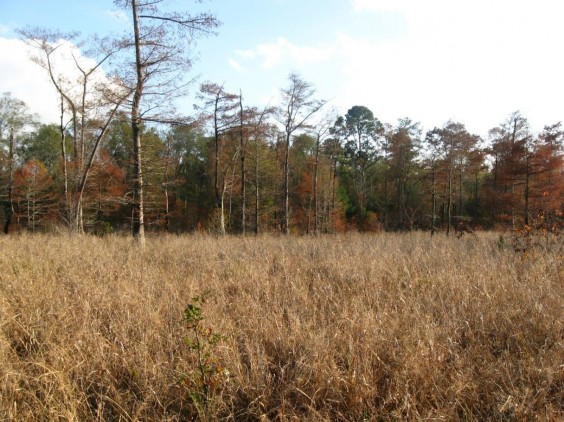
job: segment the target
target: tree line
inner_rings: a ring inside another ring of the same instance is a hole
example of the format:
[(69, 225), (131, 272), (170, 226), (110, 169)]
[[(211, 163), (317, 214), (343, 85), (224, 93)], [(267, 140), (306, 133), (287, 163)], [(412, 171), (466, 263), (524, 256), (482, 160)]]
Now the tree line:
[[(202, 84), (198, 113), (191, 123), (156, 127), (142, 124), (139, 131), (145, 151), (142, 157), (145, 225), (149, 231), (187, 232), (201, 230), (225, 234), (271, 232), (313, 234), (357, 230), (364, 231), (425, 229), (450, 231), (462, 226), (509, 227), (528, 225), (538, 218), (562, 217), (564, 190), (563, 156), (564, 130), (559, 122), (533, 135), (525, 117), (515, 111), (484, 139), (467, 131), (463, 123), (450, 121), (423, 134), (420, 124), (404, 117), (394, 125), (381, 123), (366, 106), (352, 106), (343, 117), (322, 110), (323, 101), (313, 100), (313, 87), (295, 75), (290, 76), (279, 107), (259, 108), (245, 105), (242, 93), (233, 94), (214, 82)], [(59, 124), (37, 124), (22, 102), (5, 93), (0, 100), (0, 170), (3, 232), (19, 230), (41, 230), (61, 225), (91, 232), (134, 230), (135, 155), (130, 116), (119, 110), (108, 124), (100, 146), (95, 132), (79, 142), (68, 128), (62, 137)], [(89, 155), (89, 178), (84, 182), (84, 165), (79, 155)], [(80, 209), (69, 207), (80, 199)]]
[[(316, 234), (357, 230), (361, 231), (422, 229), (434, 231), (478, 227), (530, 225), (539, 220), (561, 219), (564, 202), (564, 130), (560, 122), (547, 126), (539, 133), (532, 132), (525, 116), (516, 111), (489, 132), (485, 139), (468, 131), (463, 123), (450, 121), (424, 133), (420, 124), (406, 117), (392, 124), (381, 122), (367, 106), (355, 105), (341, 116), (317, 95), (313, 85), (296, 74), (290, 74), (275, 106), (259, 107), (247, 104), (242, 90), (233, 93), (218, 83), (206, 82), (200, 86), (195, 112), (188, 116), (174, 112), (173, 100), (187, 91), (193, 39), (213, 32), (220, 23), (211, 15), (172, 12), (164, 7), (164, 0), (115, 2), (131, 14), (131, 33), (122, 36), (82, 40), (76, 35), (36, 29), (20, 30), (21, 38), (34, 49), (33, 61), (47, 73), (59, 97), (60, 122), (40, 125), (24, 103), (5, 92), (0, 99), (0, 215), (4, 233), (20, 230), (44, 230), (63, 225), (73, 232), (131, 231), (142, 243), (145, 231), (187, 232), (198, 230), (226, 233), (270, 232)], [(65, 60), (74, 64), (71, 72), (59, 64)], [(80, 52), (73, 45), (84, 46)]]

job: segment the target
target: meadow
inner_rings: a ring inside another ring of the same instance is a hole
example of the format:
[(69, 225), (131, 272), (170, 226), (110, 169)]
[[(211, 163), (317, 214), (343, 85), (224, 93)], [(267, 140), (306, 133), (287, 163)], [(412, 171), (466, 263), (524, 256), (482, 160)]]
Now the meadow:
[(511, 421), (564, 419), (564, 260), (561, 250), (534, 249), (516, 252), (509, 237), (493, 233), (447, 237), (425, 233), (307, 237), (218, 237), (198, 235), (149, 237), (143, 251), (129, 238), (117, 236), (21, 235), (0, 237), (0, 421), (167, 421), (190, 420), (273, 421), (373, 421), (410, 420)]

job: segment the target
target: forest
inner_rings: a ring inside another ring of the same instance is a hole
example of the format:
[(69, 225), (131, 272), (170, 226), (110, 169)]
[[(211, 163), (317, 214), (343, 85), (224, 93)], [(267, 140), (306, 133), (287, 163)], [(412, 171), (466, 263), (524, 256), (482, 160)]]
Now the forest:
[[(304, 234), (337, 233), (352, 230), (364, 231), (449, 230), (461, 228), (514, 228), (532, 224), (542, 219), (561, 220), (564, 190), (563, 152), (564, 129), (560, 123), (547, 125), (541, 133), (531, 133), (526, 117), (516, 111), (489, 132), (487, 140), (468, 132), (463, 123), (450, 121), (423, 134), (419, 123), (404, 117), (394, 124), (381, 123), (366, 106), (352, 106), (343, 117), (323, 109), (324, 102), (315, 99), (312, 86), (293, 73), (286, 88), (281, 90), (281, 106), (261, 109), (245, 105), (243, 95), (231, 93), (216, 83), (202, 83), (197, 113), (188, 124), (142, 125), (145, 225), (150, 232), (276, 233), (281, 232)], [(132, 226), (133, 152), (130, 116), (119, 110), (104, 122), (107, 126), (102, 133), (90, 107), (79, 108), (76, 127), (37, 123), (22, 102), (6, 93), (0, 99), (0, 149), (1, 215), (4, 233), (24, 230), (45, 231), (61, 225), (79, 231), (98, 233), (130, 231)]]

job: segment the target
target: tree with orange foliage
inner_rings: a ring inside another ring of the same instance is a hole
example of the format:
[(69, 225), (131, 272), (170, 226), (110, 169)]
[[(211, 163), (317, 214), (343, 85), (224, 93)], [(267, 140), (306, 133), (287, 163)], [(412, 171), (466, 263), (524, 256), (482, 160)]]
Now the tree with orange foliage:
[(84, 207), (90, 210), (90, 214), (94, 216), (94, 221), (88, 222), (96, 226), (103, 224), (109, 225), (113, 214), (121, 208), (124, 203), (124, 198), (126, 190), (125, 170), (117, 166), (107, 150), (103, 149), (94, 163), (92, 167), (89, 186)]
[(524, 223), (529, 226), (532, 210), (536, 209), (546, 215), (551, 212), (561, 210), (564, 197), (564, 130), (560, 122), (550, 126), (546, 126), (541, 134), (532, 142), (525, 144), (524, 169), (523, 179), (525, 183), (524, 196)]

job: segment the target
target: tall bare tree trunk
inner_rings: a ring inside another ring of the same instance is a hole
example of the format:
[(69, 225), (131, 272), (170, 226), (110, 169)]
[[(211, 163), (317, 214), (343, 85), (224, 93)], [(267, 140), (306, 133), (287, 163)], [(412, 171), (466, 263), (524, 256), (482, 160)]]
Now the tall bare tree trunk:
[(529, 226), (530, 200), (530, 180), (532, 175), (530, 163), (530, 156), (529, 151), (527, 148), (525, 159), (525, 176), (524, 199), (525, 202), (524, 207), (524, 224)]
[(446, 231), (447, 237), (450, 233), (452, 218), (452, 173), (451, 169), (449, 169), (448, 178), (448, 188), (447, 209), (447, 226)]
[(254, 214), (255, 223), (254, 225), (255, 235), (259, 235), (259, 224), (260, 220), (259, 213), (259, 192), (260, 194), (259, 185), (259, 145), (258, 136), (255, 135), (255, 169), (254, 167), (255, 175), (255, 216)]
[(494, 173), (493, 188), (494, 194), (492, 212), (492, 226), (495, 226), (497, 215), (497, 209), (499, 193), (498, 190), (498, 168), (499, 162), (497, 152), (495, 155), (494, 169)]
[(431, 231), (431, 235), (434, 235), (436, 231), (435, 223), (436, 219), (436, 170), (434, 165), (433, 164), (432, 175), (432, 193), (431, 191), (432, 197), (432, 214)]
[(14, 146), (14, 137), (13, 128), (11, 128), (9, 136), (8, 177), (7, 195), (7, 199), (5, 207), (6, 216), (3, 230), (5, 234), (8, 234), (14, 212), (13, 199), (13, 168)]
[(283, 191), (283, 225), (282, 229), (284, 234), (289, 234), (290, 232), (289, 202), (289, 157), (290, 137), (288, 134), (286, 137), (285, 151), (284, 166), (284, 176)]
[(141, 51), (136, 0), (131, 0), (131, 4), (133, 17), (135, 44), (136, 68), (137, 81), (133, 99), (131, 115), (133, 146), (133, 177), (134, 181), (133, 198), (132, 226), (133, 236), (138, 240), (140, 245), (144, 246), (145, 242), (144, 221), (143, 175), (142, 168), (142, 153), (140, 132), (141, 128), (141, 119), (139, 115), (139, 111), (143, 89), (144, 80), (143, 75), (143, 65), (141, 62)]
[(66, 218), (68, 218), (70, 213), (70, 201), (68, 187), (67, 157), (66, 148), (66, 131), (64, 123), (64, 98), (61, 94), (61, 109), (60, 122), (61, 144), (62, 167), (63, 175), (63, 184), (65, 205), (65, 210)]
[(170, 209), (170, 201), (168, 189), (169, 181), (168, 172), (169, 174), (169, 164), (171, 152), (171, 140), (172, 134), (167, 137), (166, 151), (167, 155), (166, 156), (164, 176), (164, 183), (165, 209), (164, 228), (166, 232), (169, 232), (170, 216), (169, 217)]
[(241, 228), (243, 236), (245, 235), (246, 231), (246, 169), (245, 165), (246, 153), (245, 143), (244, 139), (243, 116), (242, 91), (240, 91), (239, 101), (240, 109), (240, 144), (241, 176)]
[(388, 165), (386, 162), (386, 168), (384, 176), (384, 225), (385, 229), (388, 229), (389, 211), (389, 205), (388, 184), (389, 174), (388, 169)]
[(335, 160), (332, 167), (332, 176), (331, 199), (331, 208), (330, 213), (331, 215), (330, 222), (333, 232), (337, 231), (336, 230), (336, 225), (337, 221), (336, 217), (336, 201), (337, 179), (337, 160)]
[(319, 208), (318, 201), (318, 178), (319, 158), (320, 140), (320, 136), (318, 135), (316, 140), (315, 163), (314, 169), (313, 188), (314, 224), (314, 234), (317, 235), (319, 234), (318, 221), (319, 218), (318, 213)]

